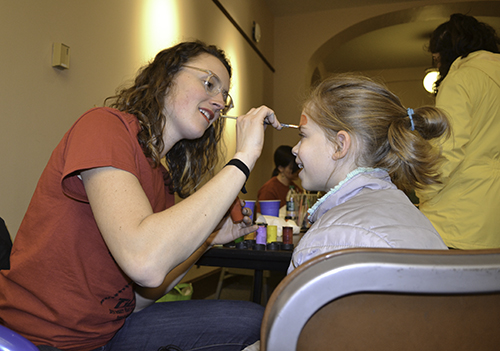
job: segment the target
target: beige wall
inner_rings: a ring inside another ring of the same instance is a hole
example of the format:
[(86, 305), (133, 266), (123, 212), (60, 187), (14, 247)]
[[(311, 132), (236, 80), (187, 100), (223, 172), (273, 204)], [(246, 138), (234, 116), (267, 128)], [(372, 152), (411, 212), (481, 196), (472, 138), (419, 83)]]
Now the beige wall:
[[(0, 0), (0, 118), (1, 122), (0, 137), (1, 146), (0, 159), (0, 215), (6, 222), (13, 237), (27, 208), (39, 177), (53, 149), (73, 122), (84, 112), (95, 105), (102, 105), (103, 99), (113, 94), (118, 86), (133, 78), (138, 68), (152, 58), (156, 52), (181, 40), (197, 38), (220, 46), (227, 52), (235, 71), (231, 93), (236, 101), (235, 113), (243, 113), (253, 106), (272, 103), (273, 85), (273, 74), (235, 28), (211, 0)], [(258, 20), (266, 34), (259, 46), (272, 60), (273, 18), (261, 0), (238, 0), (242, 6), (242, 13), (234, 6), (229, 10), (249, 36), (253, 20)], [(70, 69), (63, 71), (51, 67), (52, 47), (53, 42), (62, 42), (71, 47)], [(266, 150), (263, 158), (255, 168), (249, 188), (256, 190), (262, 181), (268, 178), (266, 160), (271, 159), (272, 152)], [(229, 123), (227, 139), (229, 157), (234, 147), (234, 127)], [(272, 135), (268, 133), (265, 145), (272, 145)], [(174, 32), (170, 27), (175, 21), (179, 30)]]
[[(276, 68), (274, 90), (274, 108), (279, 118), (289, 123), (298, 123), (300, 116), (300, 103), (305, 90), (311, 81), (312, 73), (317, 68), (322, 73), (322, 68), (315, 65), (314, 59), (317, 53), (330, 39), (361, 22), (390, 13), (400, 11), (406, 11), (406, 15), (412, 16), (420, 10), (423, 17), (430, 13), (446, 21), (450, 14), (448, 7), (474, 1), (463, 1), (441, 0), (439, 1), (408, 1), (392, 2), (385, 4), (285, 16), (275, 18), (275, 62)], [(423, 70), (429, 67), (415, 67), (402, 70), (389, 70), (373, 72), (361, 72), (381, 79), (387, 83), (388, 87), (398, 95), (406, 106), (414, 107), (424, 104), (433, 104), (433, 98), (422, 89)], [(283, 144), (293, 145), (299, 140), (296, 129), (283, 132), (274, 132), (274, 147)], [(432, 11), (427, 11), (432, 7)]]
[[(227, 51), (235, 71), (231, 93), (236, 101), (235, 115), (243, 113), (251, 107), (266, 104), (274, 108), (282, 122), (298, 123), (301, 96), (311, 78), (313, 58), (319, 49), (334, 36), (362, 21), (392, 12), (461, 1), (403, 1), (380, 5), (286, 16), (274, 18), (264, 5), (264, 0), (219, 0), (247, 35), (251, 36), (253, 20), (262, 26), (262, 41), (256, 45), (275, 70), (274, 74), (211, 0), (0, 0), (0, 117), (2, 124), (0, 131), (1, 152), (0, 157), (0, 216), (5, 219), (12, 234), (16, 233), (39, 177), (53, 149), (76, 118), (90, 107), (102, 104), (103, 99), (112, 94), (117, 86), (132, 78), (139, 66), (151, 59), (156, 52), (181, 40), (197, 38), (220, 46)], [(419, 73), (424, 66), (402, 70), (388, 70), (381, 72), (364, 72), (370, 75), (382, 76), (390, 88), (396, 92), (407, 106), (432, 103), (432, 98), (422, 91)], [(272, 155), (276, 147), (282, 144), (294, 145), (298, 140), (297, 130), (284, 130), (280, 132), (268, 130), (263, 153), (249, 179), (247, 199), (255, 198), (258, 189), (269, 177), (273, 167)], [(71, 47), (71, 68), (65, 72), (51, 67), (52, 42), (63, 42)], [(234, 147), (234, 130), (229, 120), (227, 139), (229, 157)], [(169, 25), (175, 22), (180, 30), (173, 35)]]

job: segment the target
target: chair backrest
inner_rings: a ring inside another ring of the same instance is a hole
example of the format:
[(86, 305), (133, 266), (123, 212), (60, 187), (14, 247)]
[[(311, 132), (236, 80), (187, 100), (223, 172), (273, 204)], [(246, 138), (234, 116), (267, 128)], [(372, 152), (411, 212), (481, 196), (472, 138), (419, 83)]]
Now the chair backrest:
[(274, 291), (266, 307), (261, 332), (261, 351), (291, 350), (471, 350), (500, 350), (500, 250), (476, 250), (470, 251), (448, 250), (358, 249), (347, 249), (321, 255), (300, 266), (283, 280)]
[(25, 338), (17, 333), (1, 325), (0, 326), (0, 350), (5, 351), (38, 351), (38, 349), (35, 345)]
[(0, 216), (0, 270), (5, 269), (10, 269), (10, 257), (12, 246), (12, 241), (9, 232), (3, 219)]

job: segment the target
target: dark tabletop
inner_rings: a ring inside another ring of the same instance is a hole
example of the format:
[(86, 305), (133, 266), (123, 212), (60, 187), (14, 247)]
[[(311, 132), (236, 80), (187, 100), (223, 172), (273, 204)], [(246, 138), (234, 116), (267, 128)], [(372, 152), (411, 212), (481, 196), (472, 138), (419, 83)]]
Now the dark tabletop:
[(198, 260), (197, 265), (240, 268), (260, 270), (287, 271), (292, 255), (292, 251), (285, 251), (281, 250), (273, 251), (262, 251), (250, 249), (242, 249), (226, 247), (215, 247), (210, 249)]

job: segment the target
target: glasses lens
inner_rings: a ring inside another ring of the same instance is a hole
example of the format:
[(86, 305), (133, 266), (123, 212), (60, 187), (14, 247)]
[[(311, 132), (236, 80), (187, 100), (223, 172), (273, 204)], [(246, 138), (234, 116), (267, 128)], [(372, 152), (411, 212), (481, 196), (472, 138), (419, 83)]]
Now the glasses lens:
[(222, 110), (224, 114), (234, 107), (232, 99), (228, 92), (222, 89), (222, 84), (216, 75), (212, 74), (207, 77), (207, 78), (204, 82), (205, 89), (207, 94), (211, 96), (214, 96), (220, 93), (221, 91), (225, 106)]
[(207, 94), (213, 96), (217, 95), (221, 90), (221, 84), (219, 80), (216, 76), (212, 75), (211, 75), (204, 81), (206, 92)]

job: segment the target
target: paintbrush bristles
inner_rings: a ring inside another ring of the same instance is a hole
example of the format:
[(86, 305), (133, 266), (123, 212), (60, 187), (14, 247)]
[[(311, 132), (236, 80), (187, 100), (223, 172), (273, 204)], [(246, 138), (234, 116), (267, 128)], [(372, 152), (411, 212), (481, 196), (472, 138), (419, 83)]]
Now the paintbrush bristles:
[(281, 126), (287, 128), (293, 128), (298, 129), (299, 127), (298, 125), (290, 124), (281, 123)]

